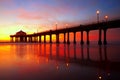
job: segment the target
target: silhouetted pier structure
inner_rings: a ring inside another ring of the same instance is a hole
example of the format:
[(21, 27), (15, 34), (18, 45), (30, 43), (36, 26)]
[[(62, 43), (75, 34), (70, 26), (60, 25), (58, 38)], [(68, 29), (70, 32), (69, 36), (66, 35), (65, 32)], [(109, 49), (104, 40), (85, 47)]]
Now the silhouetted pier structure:
[[(46, 35), (49, 35), (50, 39), (50, 41), (48, 42), (52, 43), (52, 35), (55, 34), (56, 36), (56, 43), (57, 43), (61, 42), (59, 40), (59, 34), (62, 34), (60, 33), (64, 34), (64, 43), (68, 43), (69, 45), (70, 41), (69, 39), (70, 35), (68, 35), (72, 32), (74, 35), (74, 41), (72, 42), (76, 43), (76, 32), (81, 32), (81, 42), (79, 43), (84, 44), (83, 37), (83, 33), (85, 30), (87, 37), (87, 44), (91, 43), (90, 42), (89, 38), (90, 32), (90, 31), (97, 30), (99, 31), (99, 35), (98, 44), (101, 45), (102, 43), (101, 37), (102, 35), (101, 31), (103, 30), (104, 32), (104, 38), (103, 43), (106, 44), (107, 44), (106, 35), (108, 29), (113, 28), (120, 28), (120, 20), (111, 20), (113, 21), (102, 22), (90, 24), (75, 26), (63, 29), (51, 30), (43, 32), (40, 32), (32, 34), (26, 34), (26, 33), (22, 31), (18, 32), (14, 35), (10, 35), (11, 41), (12, 42), (37, 42), (41, 43), (42, 42), (41, 40), (41, 36), (44, 36), (44, 43), (46, 43)], [(66, 37), (65, 35), (67, 34), (67, 38)], [(67, 41), (65, 40), (67, 39)]]

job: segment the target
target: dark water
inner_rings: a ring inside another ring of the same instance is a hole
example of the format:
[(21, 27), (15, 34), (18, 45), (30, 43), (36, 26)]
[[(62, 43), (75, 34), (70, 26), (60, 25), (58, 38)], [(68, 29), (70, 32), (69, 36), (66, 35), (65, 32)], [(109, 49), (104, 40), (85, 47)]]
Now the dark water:
[(77, 45), (72, 44), (68, 45), (69, 44), (49, 44), (21, 43), (1, 43), (0, 46), (0, 80), (120, 80), (120, 45), (118, 44), (111, 44), (99, 46), (96, 44), (90, 44), (89, 46), (85, 45), (81, 46), (80, 44), (75, 44)]

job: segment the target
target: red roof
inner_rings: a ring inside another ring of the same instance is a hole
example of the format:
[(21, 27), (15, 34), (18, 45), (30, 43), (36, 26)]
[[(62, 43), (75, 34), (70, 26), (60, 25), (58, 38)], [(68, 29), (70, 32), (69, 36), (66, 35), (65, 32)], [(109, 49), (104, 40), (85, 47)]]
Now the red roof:
[(26, 32), (23, 32), (22, 30), (18, 32), (17, 31), (16, 35), (26, 35)]

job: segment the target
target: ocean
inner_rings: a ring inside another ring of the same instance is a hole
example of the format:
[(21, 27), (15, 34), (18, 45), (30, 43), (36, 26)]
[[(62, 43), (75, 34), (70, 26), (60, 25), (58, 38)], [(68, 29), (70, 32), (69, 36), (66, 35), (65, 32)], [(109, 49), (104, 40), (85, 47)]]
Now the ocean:
[(0, 80), (120, 80), (120, 43), (110, 43), (107, 45), (99, 45), (92, 43), (89, 45), (84, 44), (84, 45), (78, 44), (80, 43), (74, 44), (67, 44), (59, 43), (61, 44), (51, 43), (53, 44), (48, 43), (44, 44), (45, 43), (0, 43)]

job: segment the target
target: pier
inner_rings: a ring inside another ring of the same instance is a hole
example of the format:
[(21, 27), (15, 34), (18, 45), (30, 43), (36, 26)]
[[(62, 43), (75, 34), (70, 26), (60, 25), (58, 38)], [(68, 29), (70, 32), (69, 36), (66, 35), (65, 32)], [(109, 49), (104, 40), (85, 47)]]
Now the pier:
[[(99, 45), (103, 44), (106, 45), (107, 43), (107, 38), (106, 40), (107, 35), (105, 34), (107, 34), (107, 30), (109, 29), (120, 28), (120, 19), (117, 20), (115, 20), (96, 23), (83, 25), (68, 27), (70, 28), (59, 29), (46, 31), (44, 32), (40, 32), (32, 34), (26, 34), (26, 33), (22, 31), (18, 32), (14, 35), (10, 35), (11, 41), (12, 42), (29, 42), (33, 43), (31, 42), (41, 43), (41, 37), (44, 36), (44, 43), (46, 43), (46, 35), (49, 35), (50, 41), (48, 42), (52, 43), (52, 35), (55, 34), (56, 36), (56, 43), (60, 43), (59, 39), (59, 35), (62, 34), (64, 35), (64, 41), (62, 42), (69, 44), (70, 44), (70, 39), (69, 41), (71, 31), (74, 35), (73, 39), (74, 41), (72, 42), (76, 43), (76, 32), (81, 32), (81, 36), (80, 40), (81, 38), (80, 44), (82, 45), (84, 44), (83, 35), (84, 37), (83, 33), (85, 30), (87, 37), (87, 42), (86, 42), (89, 46), (90, 42), (89, 37), (91, 31), (98, 30), (99, 32), (98, 39), (99, 37), (98, 42)], [(104, 35), (103, 33), (104, 37), (103, 42), (101, 38), (102, 34), (101, 32), (103, 29)], [(67, 37), (65, 36), (67, 33)]]

